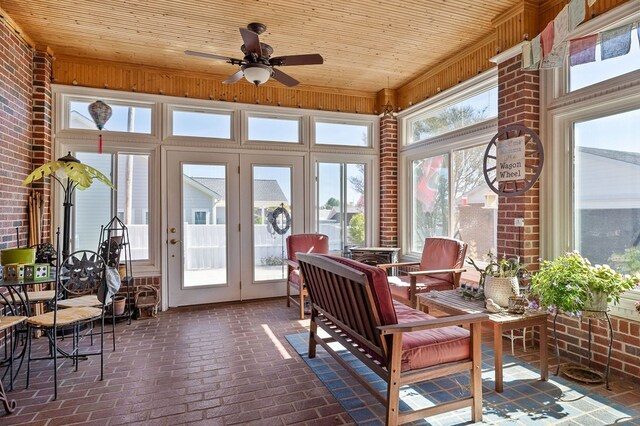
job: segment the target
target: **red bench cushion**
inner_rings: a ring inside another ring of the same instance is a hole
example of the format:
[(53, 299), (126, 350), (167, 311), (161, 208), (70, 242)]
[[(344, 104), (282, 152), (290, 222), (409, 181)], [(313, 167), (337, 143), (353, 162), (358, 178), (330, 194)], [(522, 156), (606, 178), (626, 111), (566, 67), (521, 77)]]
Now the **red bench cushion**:
[[(418, 294), (435, 290), (437, 291), (452, 290), (454, 285), (449, 281), (426, 276), (417, 277), (416, 287), (416, 291)], [(393, 296), (411, 300), (410, 283), (410, 276), (392, 276), (387, 278), (390, 285), (390, 290)]]
[[(465, 328), (453, 326), (403, 334), (402, 349), (401, 371), (405, 371), (423, 368), (444, 363), (470, 359), (470, 334)], [(399, 324), (434, 319), (434, 317), (394, 301), (395, 309)]]
[(386, 274), (382, 269), (346, 258), (334, 256), (326, 256), (333, 260), (365, 274), (370, 285), (373, 296), (381, 323), (381, 325), (392, 325), (398, 322)]

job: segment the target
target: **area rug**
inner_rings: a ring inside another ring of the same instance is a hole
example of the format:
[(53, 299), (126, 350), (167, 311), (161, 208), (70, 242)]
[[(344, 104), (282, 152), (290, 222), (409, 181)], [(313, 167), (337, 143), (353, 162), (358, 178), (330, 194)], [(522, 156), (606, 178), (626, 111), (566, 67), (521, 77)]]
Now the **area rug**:
[[(553, 375), (545, 382), (539, 380), (539, 370), (509, 355), (503, 356), (504, 372), (504, 390), (501, 394), (494, 392), (493, 350), (483, 344), (482, 374), (483, 388), (483, 423), (505, 425), (582, 425), (586, 426), (609, 425), (622, 422), (626, 425), (640, 425), (640, 413), (591, 392), (586, 388)], [(317, 357), (308, 359), (308, 333), (286, 335), (288, 341), (354, 420), (358, 425), (384, 425), (385, 408), (321, 347), (317, 345)], [(469, 395), (468, 387), (468, 374), (458, 374), (401, 388), (400, 412), (434, 405)], [(419, 421), (412, 424), (440, 426), (471, 424), (470, 408), (465, 408)], [(333, 343), (335, 349), (340, 351), (344, 359), (378, 389), (385, 390), (387, 385), (366, 366), (337, 343)]]

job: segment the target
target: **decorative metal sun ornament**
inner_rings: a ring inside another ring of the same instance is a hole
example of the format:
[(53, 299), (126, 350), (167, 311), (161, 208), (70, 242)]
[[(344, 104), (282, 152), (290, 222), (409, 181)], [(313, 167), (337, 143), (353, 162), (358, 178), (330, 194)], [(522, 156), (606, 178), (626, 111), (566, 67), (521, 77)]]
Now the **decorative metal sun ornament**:
[[(107, 122), (112, 116), (112, 108), (107, 104), (101, 100), (97, 100), (88, 106), (88, 110), (96, 125), (99, 130), (102, 130)], [(98, 151), (101, 155), (102, 151), (102, 133), (99, 136), (99, 146)]]

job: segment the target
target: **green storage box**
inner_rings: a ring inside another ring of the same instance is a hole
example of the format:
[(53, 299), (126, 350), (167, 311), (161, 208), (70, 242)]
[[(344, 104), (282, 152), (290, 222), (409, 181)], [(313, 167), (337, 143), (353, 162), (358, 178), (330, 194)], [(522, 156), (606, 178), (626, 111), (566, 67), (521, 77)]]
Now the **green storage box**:
[(0, 255), (1, 258), (0, 261), (3, 266), (10, 264), (35, 264), (35, 248), (13, 248), (11, 249), (5, 249), (1, 250)]

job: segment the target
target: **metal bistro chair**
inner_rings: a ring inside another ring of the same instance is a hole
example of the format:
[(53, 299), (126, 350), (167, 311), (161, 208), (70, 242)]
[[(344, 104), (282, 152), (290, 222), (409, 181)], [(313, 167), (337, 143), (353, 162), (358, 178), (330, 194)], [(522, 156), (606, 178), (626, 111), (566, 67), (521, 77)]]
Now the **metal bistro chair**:
[[(31, 361), (53, 359), (54, 379), (54, 400), (57, 399), (57, 363), (60, 356), (71, 358), (77, 372), (79, 358), (96, 355), (100, 355), (100, 381), (104, 377), (104, 340), (105, 304), (97, 299), (109, 300), (108, 288), (105, 282), (106, 265), (103, 259), (98, 253), (87, 250), (82, 250), (73, 253), (60, 264), (55, 285), (55, 293), (71, 300), (75, 297), (96, 297), (98, 306), (73, 306), (62, 308), (63, 301), (54, 296), (52, 303), (52, 311), (27, 318), (28, 331), (27, 335), (28, 343), (27, 354), (27, 389), (29, 385)], [(93, 346), (93, 322), (101, 319), (100, 336), (100, 351), (86, 352), (80, 352), (80, 336), (81, 326), (89, 325)], [(32, 330), (42, 330), (48, 338), (50, 343), (48, 356), (35, 358), (31, 356), (32, 350)], [(58, 346), (58, 331), (72, 330), (72, 349), (68, 353)], [(97, 298), (98, 291), (102, 297)]]

